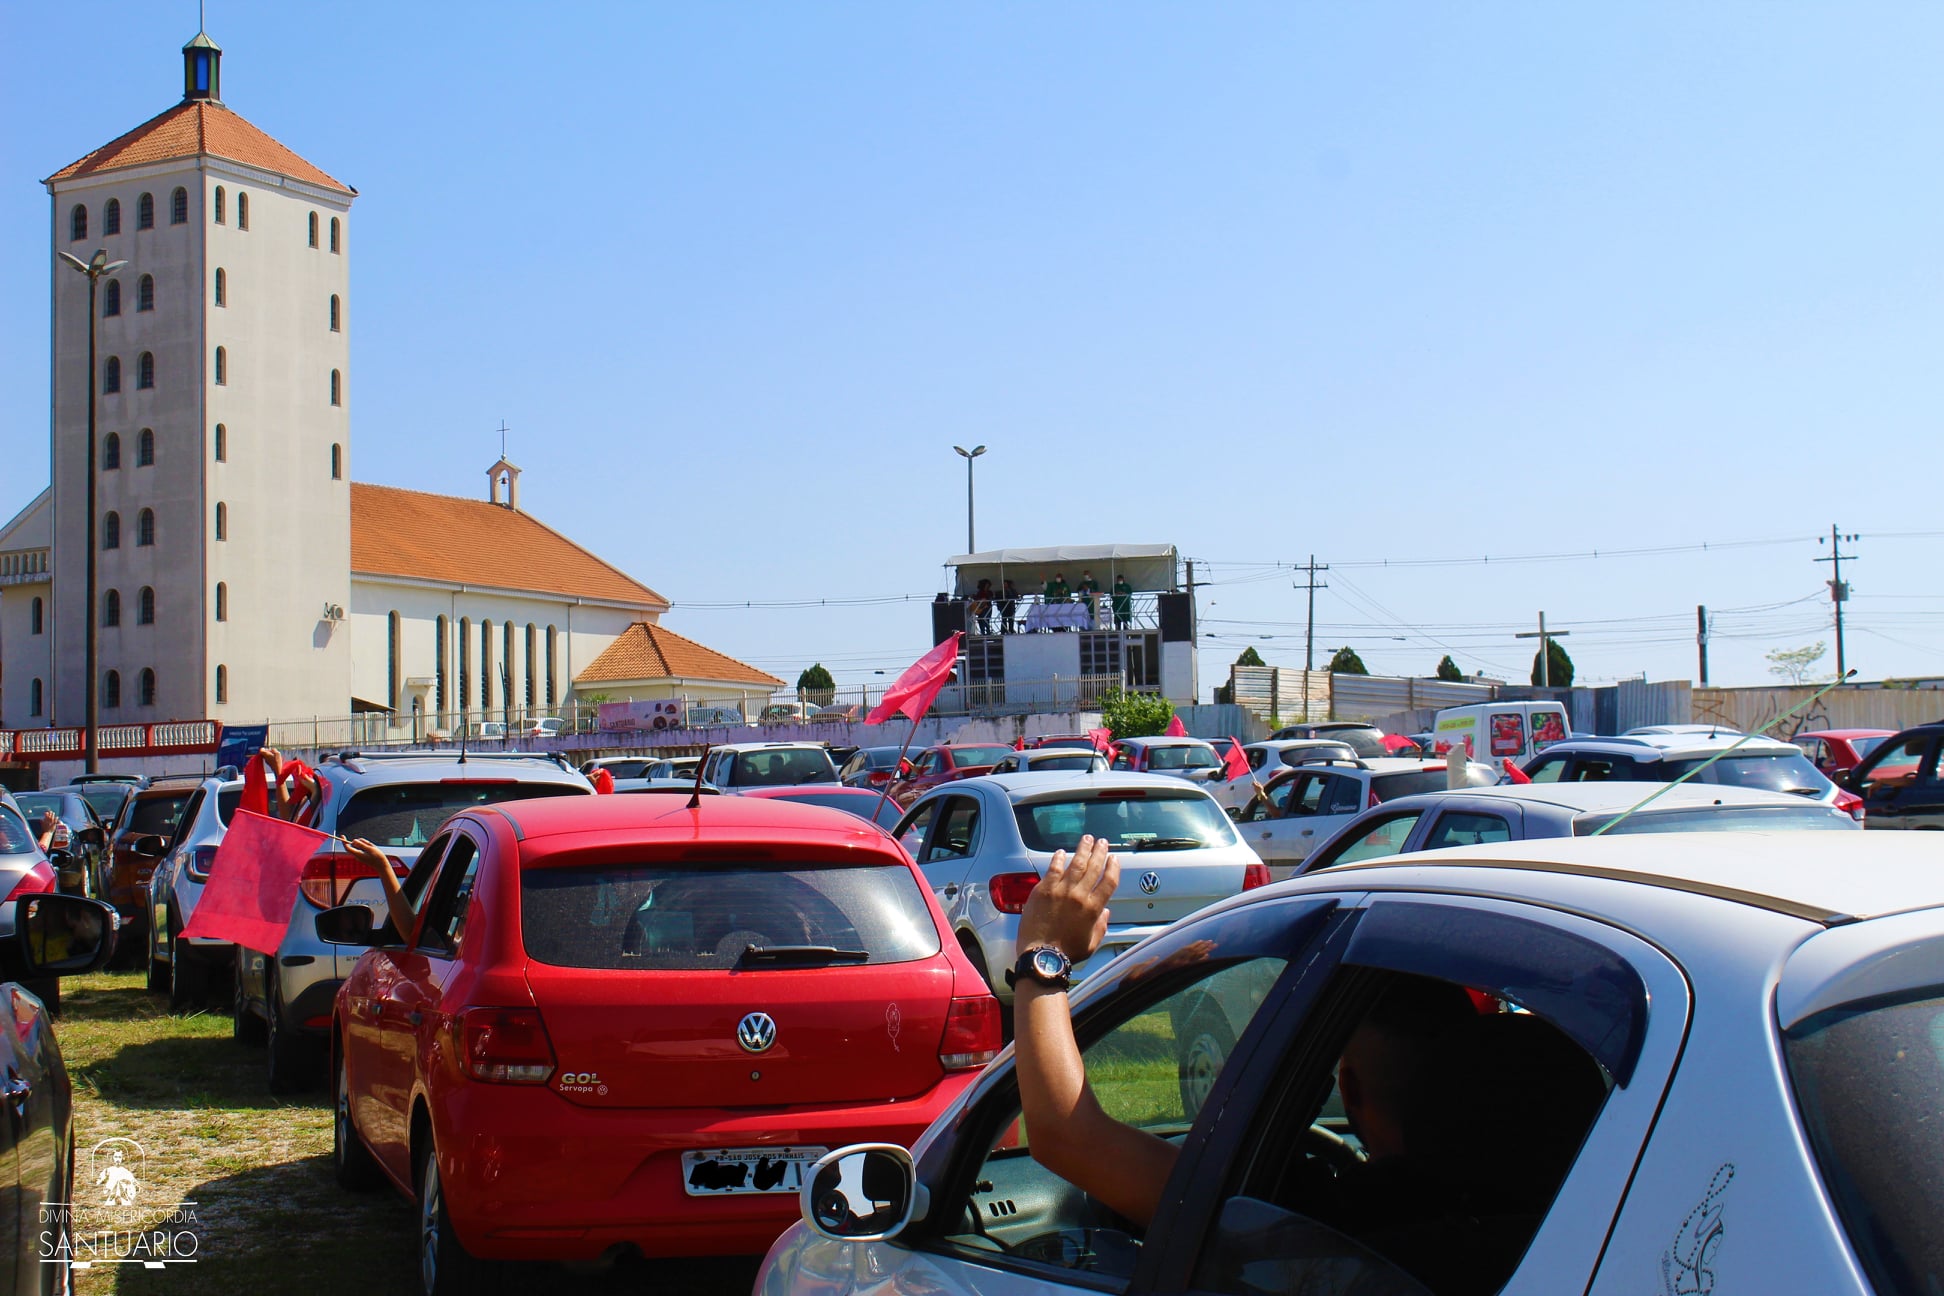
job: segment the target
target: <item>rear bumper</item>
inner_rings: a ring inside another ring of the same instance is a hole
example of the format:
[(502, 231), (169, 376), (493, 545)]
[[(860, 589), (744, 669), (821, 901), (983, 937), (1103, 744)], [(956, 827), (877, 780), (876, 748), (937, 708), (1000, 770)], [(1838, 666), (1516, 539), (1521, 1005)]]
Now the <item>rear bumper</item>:
[(699, 1197), (687, 1195), (681, 1159), (683, 1151), (732, 1147), (837, 1147), (871, 1140), (910, 1145), (979, 1073), (953, 1072), (923, 1096), (901, 1102), (763, 1112), (730, 1109), (600, 1110), (577, 1107), (547, 1089), (463, 1083), (445, 1096), (437, 1126), (443, 1185), (455, 1229), (468, 1252), (486, 1259), (567, 1260), (596, 1258), (617, 1244), (631, 1244), (650, 1257), (762, 1254), (799, 1212), (795, 1193)]

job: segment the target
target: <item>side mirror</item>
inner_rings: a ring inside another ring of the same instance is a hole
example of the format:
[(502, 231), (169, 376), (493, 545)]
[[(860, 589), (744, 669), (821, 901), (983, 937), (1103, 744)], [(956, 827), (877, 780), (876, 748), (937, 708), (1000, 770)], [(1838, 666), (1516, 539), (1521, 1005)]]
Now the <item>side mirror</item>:
[(94, 971), (105, 965), (114, 952), (118, 921), (114, 908), (106, 903), (69, 895), (44, 892), (0, 907), (0, 945), (6, 948), (5, 971), (18, 979), (81, 974)]
[(892, 1144), (860, 1144), (834, 1150), (817, 1161), (805, 1179), (798, 1200), (803, 1220), (819, 1235), (837, 1241), (872, 1242), (892, 1237), (925, 1212), (929, 1196), (916, 1179), (914, 1162), (906, 1148)]
[(132, 853), (146, 857), (160, 857), (166, 854), (168, 846), (167, 839), (158, 834), (147, 834), (134, 837), (129, 841), (128, 846)]
[(335, 907), (317, 914), (314, 920), (315, 929), (319, 939), (329, 944), (370, 947), (380, 944), (379, 930), (374, 927), (375, 917), (373, 910), (363, 905), (352, 904)]
[(75, 834), (76, 839), (83, 845), (95, 847), (102, 847), (105, 843), (105, 834), (100, 828), (88, 827), (81, 830)]

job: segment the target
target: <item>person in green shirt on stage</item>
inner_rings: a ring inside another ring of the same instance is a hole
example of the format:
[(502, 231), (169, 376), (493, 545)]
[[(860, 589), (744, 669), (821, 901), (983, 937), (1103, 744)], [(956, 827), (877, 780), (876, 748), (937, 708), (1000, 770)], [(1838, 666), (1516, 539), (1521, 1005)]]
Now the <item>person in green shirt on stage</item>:
[(1057, 573), (1045, 583), (1043, 590), (1043, 601), (1049, 604), (1069, 602), (1070, 590), (1063, 573)]
[(1132, 587), (1124, 576), (1117, 576), (1113, 586), (1112, 606), (1116, 629), (1125, 630), (1131, 626), (1132, 616)]

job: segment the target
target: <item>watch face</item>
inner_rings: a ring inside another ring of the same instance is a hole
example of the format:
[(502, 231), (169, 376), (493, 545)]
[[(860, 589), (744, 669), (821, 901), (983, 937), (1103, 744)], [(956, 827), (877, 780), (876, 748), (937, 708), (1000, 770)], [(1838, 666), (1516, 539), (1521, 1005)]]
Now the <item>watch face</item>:
[(1070, 967), (1070, 963), (1059, 951), (1049, 948), (1041, 948), (1033, 952), (1032, 960), (1035, 971), (1041, 976), (1050, 980), (1066, 975)]

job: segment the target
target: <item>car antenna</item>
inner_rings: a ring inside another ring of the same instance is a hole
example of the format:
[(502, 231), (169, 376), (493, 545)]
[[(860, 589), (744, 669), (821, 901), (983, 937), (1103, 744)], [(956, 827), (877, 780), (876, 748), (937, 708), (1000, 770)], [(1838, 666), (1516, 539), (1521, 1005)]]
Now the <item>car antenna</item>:
[(711, 748), (706, 744), (697, 762), (694, 783), (691, 796), (686, 808), (690, 810), (699, 809), (702, 793), (703, 776), (708, 755)]

